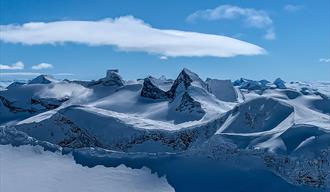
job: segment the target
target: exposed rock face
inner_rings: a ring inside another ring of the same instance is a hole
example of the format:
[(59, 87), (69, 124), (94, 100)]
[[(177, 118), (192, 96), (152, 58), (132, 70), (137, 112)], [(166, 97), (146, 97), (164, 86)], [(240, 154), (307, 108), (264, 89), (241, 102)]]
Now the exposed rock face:
[(108, 70), (105, 78), (102, 79), (102, 83), (103, 85), (112, 86), (123, 86), (124, 84), (124, 82), (122, 78), (118, 73), (120, 71), (116, 70)]
[(0, 95), (0, 100), (3, 106), (5, 106), (10, 112), (15, 113), (24, 112), (33, 113), (37, 112), (35, 110), (30, 108), (28, 109), (23, 108), (18, 106), (15, 106), (15, 103), (8, 100), (5, 97), (1, 96)]
[(115, 69), (109, 69), (111, 70), (107, 70), (106, 77), (100, 79), (96, 81), (72, 81), (79, 84), (85, 87), (91, 87), (97, 85), (101, 85), (99, 84), (106, 86), (123, 86), (125, 83), (121, 76), (118, 74), (119, 70)]
[(170, 98), (174, 98), (175, 96), (176, 91), (178, 87), (182, 82), (186, 90), (194, 81), (202, 87), (207, 88), (207, 85), (200, 79), (198, 75), (185, 68), (181, 71), (181, 72), (177, 78), (174, 82), (171, 88), (167, 93), (168, 97)]
[(39, 104), (48, 110), (54, 109), (58, 107), (64, 102), (70, 99), (67, 97), (59, 99), (51, 98), (31, 98), (31, 102), (32, 106), (34, 104)]
[(4, 107), (5, 106), (10, 111), (14, 113), (26, 112), (30, 113), (34, 113), (46, 110), (49, 110), (54, 109), (58, 107), (64, 102), (70, 99), (68, 98), (57, 99), (53, 98), (31, 98), (29, 105), (23, 106), (18, 105), (14, 102), (9, 100), (2, 96), (0, 96), (0, 101)]
[[(141, 96), (150, 98), (155, 99), (163, 99), (167, 98), (170, 99), (174, 99), (178, 88), (181, 83), (183, 86), (183, 90), (181, 86), (180, 87), (181, 90), (179, 92), (188, 90), (189, 85), (190, 87), (193, 82), (197, 85), (195, 86), (200, 86), (206, 89), (207, 89), (207, 86), (205, 82), (199, 78), (197, 74), (194, 73), (187, 69), (183, 69), (168, 91), (163, 90), (157, 85), (154, 82), (156, 79), (152, 77), (147, 77), (149, 78), (144, 79), (144, 82), (143, 87), (141, 92)], [(161, 81), (165, 80), (159, 79), (157, 80)]]
[(317, 188), (326, 190), (330, 188), (330, 177), (329, 173), (330, 163), (330, 148), (322, 150), (317, 158), (305, 158), (307, 159), (302, 158), (298, 159), (280, 155), (276, 154), (266, 154), (264, 157), (264, 162), (268, 168), (272, 169), (275, 173), (283, 178), (289, 182), (298, 185), (303, 185)]
[(86, 130), (82, 129), (76, 125), (71, 121), (63, 116), (59, 116), (58, 120), (57, 118), (56, 120), (69, 128), (65, 138), (59, 142), (57, 143), (62, 147), (78, 148), (87, 147), (103, 147), (102, 144), (98, 142), (96, 138), (90, 135)]
[(234, 84), (235, 86), (239, 86), (240, 89), (255, 90), (263, 90), (268, 88), (268, 86), (263, 83), (260, 83), (262, 82), (246, 79), (242, 78), (240, 79), (235, 81)]
[[(202, 115), (206, 113), (202, 108), (201, 104), (189, 95), (188, 88), (194, 84), (193, 86), (204, 88), (207, 91), (207, 84), (202, 80), (198, 76), (198, 75), (192, 72), (187, 69), (183, 69), (168, 91), (163, 90), (155, 83), (156, 79), (152, 77), (147, 77), (149, 78), (144, 79), (143, 87), (141, 91), (141, 96), (154, 99), (169, 99), (172, 103), (174, 100), (179, 101), (175, 107), (175, 111), (179, 112), (188, 113), (193, 113)], [(161, 82), (162, 80), (157, 79)]]
[(156, 86), (153, 82), (153, 77), (148, 77), (146, 78), (145, 78), (143, 83), (143, 87), (141, 91), (141, 96), (148, 98), (157, 99), (167, 99), (168, 97), (165, 91), (162, 90)]
[(263, 80), (257, 81), (241, 78), (238, 80), (234, 81), (233, 85), (235, 86), (239, 86), (240, 89), (255, 90), (264, 90), (269, 88), (273, 88), (286, 89), (285, 83), (286, 82), (279, 78), (278, 78), (272, 83), (266, 80)]
[(205, 114), (205, 112), (202, 108), (200, 103), (196, 101), (191, 97), (190, 96), (187, 92), (185, 92), (182, 97), (179, 105), (176, 109), (176, 111), (180, 112), (197, 113), (201, 114)]
[(262, 98), (257, 98), (236, 106), (232, 112), (234, 117), (236, 115), (235, 121), (229, 125), (222, 131), (225, 133), (251, 133), (255, 132), (268, 131), (274, 128), (287, 118), (290, 114), (294, 112), (294, 108), (286, 103), (271, 98), (261, 97)]
[(277, 78), (274, 82), (274, 86), (275, 84), (277, 88), (282, 89), (286, 89), (285, 82), (286, 81), (281, 80), (283, 79)]

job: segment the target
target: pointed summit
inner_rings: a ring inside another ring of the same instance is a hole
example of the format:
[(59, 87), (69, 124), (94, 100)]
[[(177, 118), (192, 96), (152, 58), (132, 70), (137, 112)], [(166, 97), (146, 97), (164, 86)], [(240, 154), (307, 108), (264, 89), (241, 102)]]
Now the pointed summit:
[(51, 76), (49, 75), (40, 75), (30, 81), (29, 82), (28, 84), (49, 84), (53, 82), (58, 82), (58, 80), (57, 80)]
[(178, 76), (176, 80), (174, 82), (171, 88), (168, 92), (168, 96), (171, 98), (174, 98), (175, 94), (176, 91), (180, 84), (183, 84), (185, 90), (186, 89), (192, 84), (192, 83), (197, 86), (204, 88), (207, 88), (207, 86), (203, 80), (195, 73), (186, 68), (184, 68)]
[(284, 82), (281, 78), (277, 78), (273, 83), (274, 83), (274, 86), (275, 84), (277, 88), (281, 89), (285, 89), (286, 88), (285, 84), (285, 80)]
[(182, 95), (179, 105), (174, 109), (179, 112), (192, 113), (199, 114), (201, 118), (205, 113), (205, 112), (202, 108), (200, 103), (196, 101), (186, 92)]
[(111, 86), (115, 85), (119, 86), (123, 86), (124, 84), (124, 82), (122, 78), (118, 73), (119, 73), (119, 70), (117, 69), (109, 69), (111, 70), (107, 70), (106, 77), (101, 79), (103, 85)]
[(7, 86), (7, 89), (11, 89), (17, 87), (19, 87), (25, 84), (26, 83), (20, 82), (14, 81), (16, 82), (14, 82)]
[(146, 78), (145, 78), (143, 83), (143, 87), (141, 91), (141, 96), (153, 99), (166, 99), (167, 97), (167, 96), (166, 92), (159, 87), (157, 82), (156, 82), (157, 80), (160, 81), (159, 79), (155, 79), (154, 77), (150, 76)]

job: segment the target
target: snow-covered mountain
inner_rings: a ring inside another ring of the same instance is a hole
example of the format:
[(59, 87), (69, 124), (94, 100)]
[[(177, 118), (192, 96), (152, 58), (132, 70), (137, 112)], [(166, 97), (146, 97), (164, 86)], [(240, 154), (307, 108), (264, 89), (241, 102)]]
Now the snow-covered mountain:
[[(77, 163), (112, 166), (108, 161), (114, 158), (118, 162), (134, 168), (138, 165), (146, 166), (161, 174), (168, 175), (169, 183), (177, 190), (198, 190), (198, 188), (189, 188), (174, 178), (180, 174), (175, 172), (173, 167), (165, 163), (168, 169), (161, 169), (159, 163), (173, 161), (172, 166), (177, 166), (187, 161), (191, 161), (191, 167), (184, 165), (185, 169), (192, 169), (207, 159), (210, 164), (218, 165), (233, 175), (240, 175), (247, 165), (256, 170), (263, 169), (255, 179), (274, 181), (285, 190), (295, 190), (310, 191), (330, 189), (330, 82), (311, 83), (299, 82), (286, 82), (279, 78), (272, 82), (267, 80), (255, 81), (242, 78), (236, 81), (213, 79), (202, 80), (197, 74), (184, 68), (175, 80), (150, 76), (138, 81), (124, 81), (117, 70), (108, 70), (105, 77), (95, 81), (59, 81), (51, 77), (42, 75), (26, 83), (13, 83), (0, 92), (0, 121), (1, 125), (0, 144), (25, 145), (40, 145), (49, 150), (49, 146), (63, 152), (67, 151), (72, 153), (76, 159), (91, 159)], [(221, 170), (209, 167), (204, 174), (225, 177)], [(216, 181), (202, 181), (209, 190), (218, 185)], [(263, 190), (278, 191), (270, 185)], [(245, 180), (248, 190), (252, 190)], [(236, 164), (236, 160), (245, 162)], [(265, 176), (265, 174), (276, 174), (271, 176)]]

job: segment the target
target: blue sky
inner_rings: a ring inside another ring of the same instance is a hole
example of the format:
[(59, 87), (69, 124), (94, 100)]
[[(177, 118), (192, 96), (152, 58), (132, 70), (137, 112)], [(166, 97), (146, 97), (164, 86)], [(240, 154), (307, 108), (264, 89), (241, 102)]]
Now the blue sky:
[[(106, 69), (117, 68), (125, 79), (131, 79), (142, 78), (150, 74), (157, 76), (164, 75), (171, 78), (175, 78), (182, 68), (186, 67), (196, 72), (203, 78), (209, 77), (223, 79), (236, 79), (242, 77), (253, 79), (267, 79), (272, 80), (279, 76), (288, 81), (330, 81), (330, 0), (308, 0), (294, 1), (274, 0), (264, 1), (260, 0), (248, 1), (177, 1), (173, 0), (161, 1), (143, 0), (139, 1), (67, 0), (31, 0), (27, 1), (9, 0), (1, 0), (0, 12), (1, 36), (0, 49), (1, 79), (23, 79), (30, 78), (39, 73), (53, 74), (58, 78), (83, 79), (96, 79), (104, 76)], [(33, 30), (27, 34), (23, 25), (32, 22), (43, 22), (42, 26), (32, 26)], [(172, 36), (167, 38), (168, 29), (175, 30), (175, 36), (182, 35), (188, 42), (183, 40), (175, 41)], [(107, 27), (101, 20), (111, 24), (110, 33), (102, 33)], [(81, 30), (75, 31), (70, 35), (71, 27), (77, 24)], [(234, 38), (223, 41), (222, 36)], [(116, 38), (117, 34), (122, 38), (118, 43)], [(143, 32), (134, 32), (141, 27)], [(174, 45), (163, 41), (173, 41)], [(86, 24), (79, 21), (91, 21)], [(197, 32), (192, 35), (185, 32)], [(73, 25), (67, 21), (74, 21)], [(235, 39), (243, 41), (238, 43)], [(147, 28), (144, 36), (144, 28)], [(215, 37), (214, 41), (209, 39)]]

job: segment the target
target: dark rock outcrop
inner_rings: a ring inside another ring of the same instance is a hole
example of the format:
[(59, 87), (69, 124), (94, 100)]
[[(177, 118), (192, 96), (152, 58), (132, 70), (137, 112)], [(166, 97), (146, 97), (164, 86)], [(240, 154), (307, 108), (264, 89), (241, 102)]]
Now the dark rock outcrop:
[(146, 78), (145, 78), (143, 83), (143, 87), (141, 91), (141, 96), (148, 98), (155, 99), (167, 99), (168, 97), (167, 93), (166, 92), (162, 90), (153, 83), (153, 77), (148, 77)]
[(191, 97), (190, 96), (186, 91), (182, 96), (180, 104), (177, 106), (175, 110), (179, 112), (197, 113), (201, 114), (205, 114), (205, 112), (202, 108), (200, 103), (196, 101)]
[(198, 75), (185, 68), (184, 68), (178, 76), (177, 78), (174, 82), (171, 88), (167, 93), (168, 97), (173, 99), (175, 96), (176, 91), (178, 87), (182, 82), (186, 90), (190, 86), (193, 81), (197, 81), (202, 87), (207, 88), (207, 85), (200, 79)]

